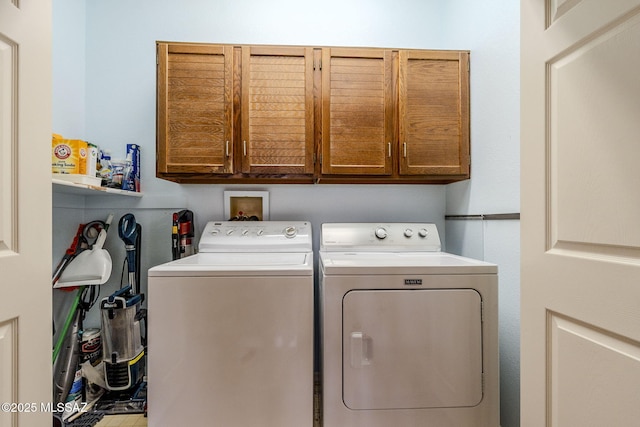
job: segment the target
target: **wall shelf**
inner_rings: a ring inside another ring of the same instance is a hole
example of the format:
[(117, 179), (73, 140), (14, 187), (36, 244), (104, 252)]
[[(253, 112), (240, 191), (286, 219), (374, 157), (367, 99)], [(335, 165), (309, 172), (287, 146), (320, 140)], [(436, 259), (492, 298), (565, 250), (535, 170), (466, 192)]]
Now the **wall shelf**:
[(101, 187), (85, 184), (79, 184), (53, 178), (52, 181), (54, 193), (62, 193), (86, 196), (100, 196), (109, 195), (132, 197), (138, 198), (142, 197), (142, 193), (116, 189), (113, 188)]

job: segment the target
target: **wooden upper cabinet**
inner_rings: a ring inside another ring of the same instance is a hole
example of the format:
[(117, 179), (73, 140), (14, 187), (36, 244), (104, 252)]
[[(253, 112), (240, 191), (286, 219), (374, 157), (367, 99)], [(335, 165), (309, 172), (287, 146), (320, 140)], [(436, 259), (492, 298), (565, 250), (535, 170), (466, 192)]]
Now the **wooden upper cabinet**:
[(400, 175), (446, 176), (456, 176), (460, 179), (469, 177), (470, 162), (469, 155), (469, 53), (464, 51), (423, 51), (399, 50), (399, 95), (398, 99), (399, 113)]
[(229, 174), (233, 172), (233, 104), (232, 99), (233, 69), (232, 46), (159, 43), (157, 49), (157, 174)]
[(469, 52), (335, 47), (219, 45), (212, 44), (157, 42), (157, 177), (180, 182), (287, 182), (295, 183), (329, 182), (447, 183), (469, 178)]
[(314, 169), (313, 155), (314, 147), (313, 48), (297, 47), (268, 47), (242, 46), (241, 139), (242, 172), (249, 174), (313, 174)]
[(322, 174), (375, 175), (391, 175), (393, 171), (392, 157), (392, 149), (394, 145), (394, 96), (392, 51), (384, 49), (324, 48), (322, 52)]

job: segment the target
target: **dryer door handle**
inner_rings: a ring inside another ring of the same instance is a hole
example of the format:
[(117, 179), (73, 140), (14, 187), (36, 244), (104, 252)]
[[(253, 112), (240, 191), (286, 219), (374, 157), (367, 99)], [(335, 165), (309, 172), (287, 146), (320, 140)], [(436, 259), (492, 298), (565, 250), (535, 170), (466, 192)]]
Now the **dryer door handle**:
[(352, 332), (350, 335), (350, 360), (352, 368), (358, 368), (370, 365), (372, 358), (373, 342), (371, 337), (361, 332)]

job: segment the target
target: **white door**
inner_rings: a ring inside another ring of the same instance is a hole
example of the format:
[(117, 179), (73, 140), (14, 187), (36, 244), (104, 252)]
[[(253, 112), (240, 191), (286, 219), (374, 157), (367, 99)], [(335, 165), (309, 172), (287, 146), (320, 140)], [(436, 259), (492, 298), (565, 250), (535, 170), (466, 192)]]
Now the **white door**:
[(522, 205), (521, 379), (522, 389), (521, 418), (523, 427), (556, 426), (560, 427), (619, 426), (624, 427), (640, 425), (640, 17), (640, 0), (521, 0), (521, 89)]
[(49, 162), (51, 150), (51, 0), (0, 0), (0, 404), (0, 427), (39, 427), (51, 425), (52, 414), (42, 410), (41, 403), (49, 403), (52, 399), (51, 355), (52, 324), (51, 317), (51, 173)]

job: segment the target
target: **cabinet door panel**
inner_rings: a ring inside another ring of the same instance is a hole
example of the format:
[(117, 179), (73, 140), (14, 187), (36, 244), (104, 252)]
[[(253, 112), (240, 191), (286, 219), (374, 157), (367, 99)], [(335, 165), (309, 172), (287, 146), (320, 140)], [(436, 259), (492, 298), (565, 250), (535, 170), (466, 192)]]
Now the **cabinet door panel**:
[(279, 47), (254, 47), (244, 46), (242, 52), (242, 172), (254, 174), (313, 174), (314, 127), (313, 122), (313, 48)]
[(158, 43), (158, 98), (157, 169), (158, 173), (210, 173), (227, 174), (232, 173), (232, 87), (232, 49), (226, 46), (177, 44)]
[(400, 173), (406, 175), (469, 175), (469, 99), (468, 52), (406, 51), (400, 51), (399, 92), (400, 141), (401, 147)]
[(345, 49), (327, 48), (323, 50), (322, 67), (323, 84), (322, 93), (322, 174), (390, 175), (392, 171), (391, 146), (394, 129), (394, 111), (392, 67), (392, 51), (377, 49)]

